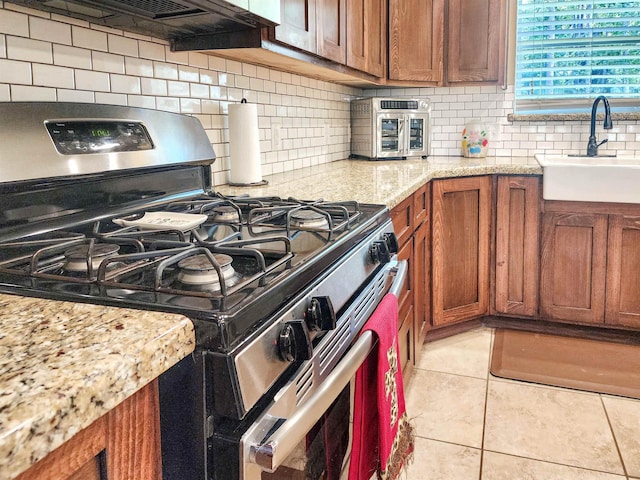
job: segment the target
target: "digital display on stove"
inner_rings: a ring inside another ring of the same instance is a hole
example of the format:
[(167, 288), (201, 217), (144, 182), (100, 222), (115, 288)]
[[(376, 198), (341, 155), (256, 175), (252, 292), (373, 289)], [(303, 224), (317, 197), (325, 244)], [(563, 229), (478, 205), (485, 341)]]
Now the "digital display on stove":
[(154, 149), (154, 145), (145, 127), (140, 122), (99, 120), (82, 121), (50, 121), (45, 123), (46, 127), (57, 150), (60, 154), (67, 155), (137, 151)]

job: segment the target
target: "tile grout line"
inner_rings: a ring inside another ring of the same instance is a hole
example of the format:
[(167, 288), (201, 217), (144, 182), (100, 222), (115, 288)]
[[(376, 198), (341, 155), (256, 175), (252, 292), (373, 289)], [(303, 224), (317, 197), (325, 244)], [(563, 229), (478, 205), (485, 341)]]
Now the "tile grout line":
[(491, 339), (489, 345), (489, 352), (487, 368), (487, 375), (485, 381), (485, 396), (483, 416), (482, 438), (481, 442), (480, 455), (480, 462), (478, 475), (478, 479), (482, 480), (482, 475), (484, 459), (485, 445), (485, 438), (487, 417), (488, 395), (490, 372), (491, 359), (492, 357), (494, 340), (495, 336), (495, 329), (492, 329), (491, 334)]
[(620, 461), (625, 477), (629, 479), (629, 474), (626, 467), (618, 441), (615, 434), (615, 431), (612, 424), (604, 402), (603, 395), (599, 394), (600, 401), (606, 417), (612, 436)]

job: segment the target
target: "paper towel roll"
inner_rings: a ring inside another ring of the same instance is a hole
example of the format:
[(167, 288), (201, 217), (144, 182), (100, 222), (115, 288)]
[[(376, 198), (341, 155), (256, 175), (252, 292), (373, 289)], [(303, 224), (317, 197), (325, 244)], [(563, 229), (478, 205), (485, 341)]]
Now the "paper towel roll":
[(249, 103), (229, 104), (229, 131), (230, 153), (230, 184), (248, 185), (262, 182), (257, 105)]

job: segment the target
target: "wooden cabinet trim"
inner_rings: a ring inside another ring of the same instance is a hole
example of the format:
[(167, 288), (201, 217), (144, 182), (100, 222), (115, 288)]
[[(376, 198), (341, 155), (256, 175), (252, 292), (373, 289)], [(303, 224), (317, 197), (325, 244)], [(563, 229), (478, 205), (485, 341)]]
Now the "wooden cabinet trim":
[[(497, 186), (496, 213), (495, 304), (496, 312), (513, 315), (536, 316), (538, 308), (539, 230), (540, 200), (539, 177), (499, 176)], [(517, 295), (512, 294), (515, 289)]]

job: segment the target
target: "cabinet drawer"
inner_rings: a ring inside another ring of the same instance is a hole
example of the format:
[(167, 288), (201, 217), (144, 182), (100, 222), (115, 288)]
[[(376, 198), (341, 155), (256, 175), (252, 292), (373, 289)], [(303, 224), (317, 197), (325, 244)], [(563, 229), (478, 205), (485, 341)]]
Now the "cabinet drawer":
[(413, 221), (414, 213), (413, 196), (409, 196), (399, 204), (391, 210), (391, 216), (395, 232), (400, 246), (404, 245), (411, 236), (413, 231)]

